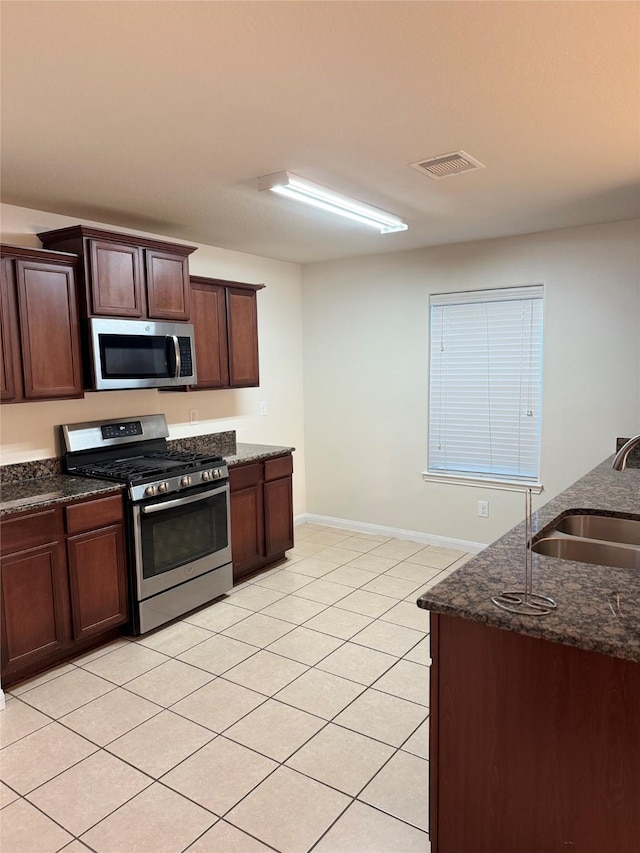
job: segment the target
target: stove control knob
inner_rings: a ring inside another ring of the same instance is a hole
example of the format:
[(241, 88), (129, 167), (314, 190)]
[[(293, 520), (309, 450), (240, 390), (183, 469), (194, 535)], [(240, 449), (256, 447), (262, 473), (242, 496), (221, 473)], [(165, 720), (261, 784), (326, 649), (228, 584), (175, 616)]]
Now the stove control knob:
[(191, 477), (188, 475), (184, 475), (186, 476), (182, 476), (180, 481), (180, 485), (184, 487), (191, 485)]
[(214, 480), (215, 479), (220, 479), (222, 475), (222, 473), (221, 469), (216, 469), (212, 472)]
[(169, 486), (168, 482), (163, 482), (158, 485), (157, 489), (159, 493), (164, 493), (168, 491), (169, 490)]
[(144, 495), (149, 497), (154, 495), (156, 494), (156, 490), (155, 486), (151, 485), (144, 490)]
[(213, 475), (213, 471), (203, 471), (202, 474), (202, 481), (208, 482), (212, 479)]

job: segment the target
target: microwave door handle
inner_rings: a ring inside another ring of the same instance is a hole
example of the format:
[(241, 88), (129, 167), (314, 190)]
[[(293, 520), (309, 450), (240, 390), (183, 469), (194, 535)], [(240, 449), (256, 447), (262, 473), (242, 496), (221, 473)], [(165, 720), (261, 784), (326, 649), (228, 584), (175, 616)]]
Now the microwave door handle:
[(167, 338), (171, 340), (173, 344), (174, 353), (175, 361), (175, 367), (174, 378), (180, 378), (181, 362), (180, 349), (179, 345), (178, 336), (174, 335), (168, 335)]
[(164, 510), (204, 500), (211, 497), (216, 494), (228, 489), (228, 485), (224, 485), (221, 489), (207, 491), (206, 493), (193, 496), (184, 497), (171, 500), (156, 504), (140, 507), (142, 514), (146, 515), (163, 511)]

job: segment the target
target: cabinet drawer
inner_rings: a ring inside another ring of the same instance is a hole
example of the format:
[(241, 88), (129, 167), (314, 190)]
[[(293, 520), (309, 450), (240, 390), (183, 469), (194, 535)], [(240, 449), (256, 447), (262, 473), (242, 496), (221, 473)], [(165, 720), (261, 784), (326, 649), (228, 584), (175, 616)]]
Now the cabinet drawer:
[(260, 481), (260, 463), (253, 463), (229, 468), (229, 476), (230, 490), (235, 491), (255, 485)]
[(291, 475), (293, 472), (293, 461), (291, 455), (280, 457), (264, 461), (264, 480), (268, 481)]
[(73, 534), (106, 526), (123, 521), (122, 495), (118, 494), (110, 496), (91, 500), (66, 507), (66, 520), (68, 533)]
[(38, 512), (34, 512), (27, 515), (2, 520), (0, 541), (2, 554), (14, 553), (43, 544), (57, 541), (62, 536), (62, 514), (60, 508), (51, 508)]

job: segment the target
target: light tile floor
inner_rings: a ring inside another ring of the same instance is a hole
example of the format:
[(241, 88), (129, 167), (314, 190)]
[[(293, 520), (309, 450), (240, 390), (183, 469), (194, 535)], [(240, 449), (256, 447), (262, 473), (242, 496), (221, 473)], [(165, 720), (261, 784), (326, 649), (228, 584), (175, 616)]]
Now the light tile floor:
[(87, 849), (101, 853), (255, 853), (270, 850), (292, 853), (428, 853), (428, 749), (429, 615), (414, 604), (419, 594), (469, 558), (463, 552), (306, 523), (296, 529), (296, 544), (284, 564), (250, 579), (220, 601), (146, 637), (121, 639), (9, 690), (6, 710), (0, 714), (0, 847), (4, 853), (80, 853)]

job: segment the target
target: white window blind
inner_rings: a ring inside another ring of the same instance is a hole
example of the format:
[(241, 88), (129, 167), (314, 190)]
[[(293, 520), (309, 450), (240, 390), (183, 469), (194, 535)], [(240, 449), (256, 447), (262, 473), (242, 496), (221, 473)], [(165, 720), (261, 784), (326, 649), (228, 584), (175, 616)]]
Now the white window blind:
[(513, 288), (433, 295), (430, 299), (430, 368), (428, 472), (535, 483), (539, 477), (543, 320), (543, 284)]

